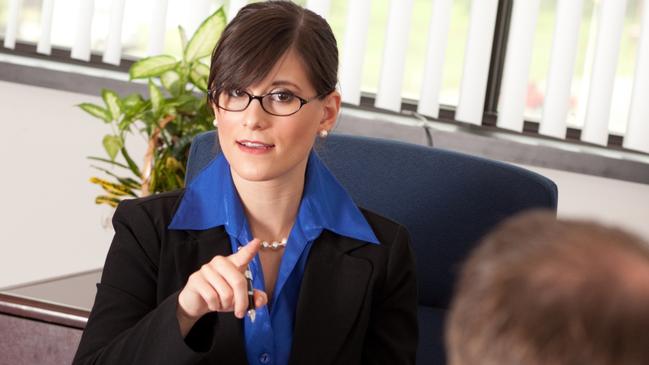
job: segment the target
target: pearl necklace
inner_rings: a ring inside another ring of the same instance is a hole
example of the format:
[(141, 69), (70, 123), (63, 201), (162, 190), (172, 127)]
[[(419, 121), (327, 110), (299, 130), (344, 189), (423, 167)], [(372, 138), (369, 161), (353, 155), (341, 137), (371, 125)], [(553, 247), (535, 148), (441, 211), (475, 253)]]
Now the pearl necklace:
[(261, 248), (263, 249), (267, 249), (278, 250), (285, 247), (287, 243), (287, 238), (282, 238), (281, 241), (274, 241), (270, 243), (264, 240), (261, 244)]

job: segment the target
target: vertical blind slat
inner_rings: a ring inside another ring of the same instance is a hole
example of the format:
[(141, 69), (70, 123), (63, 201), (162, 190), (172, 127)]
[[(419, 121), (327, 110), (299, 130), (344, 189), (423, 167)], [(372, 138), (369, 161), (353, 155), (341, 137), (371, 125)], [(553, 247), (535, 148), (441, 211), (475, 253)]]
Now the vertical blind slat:
[(566, 132), (566, 124), (570, 103), (570, 93), (578, 46), (579, 32), (583, 6), (583, 0), (558, 0), (557, 4), (556, 17), (548, 76), (548, 81), (542, 119), (539, 130), (540, 134), (561, 138), (565, 138)]
[(41, 13), (41, 32), (37, 46), (37, 52), (43, 54), (51, 54), (51, 34), (54, 4), (54, 0), (43, 0), (42, 4)]
[(587, 32), (587, 41), (583, 67), (582, 78), (579, 84), (579, 92), (576, 121), (580, 128), (583, 128), (588, 103), (587, 103), (590, 87), (591, 76), (593, 67), (596, 41), (597, 39), (596, 35), (598, 27), (600, 7), (595, 4), (592, 8), (589, 28)]
[(442, 74), (444, 65), (446, 48), (448, 39), (453, 0), (435, 0), (433, 6), (433, 12), (429, 28), (426, 61), (423, 77), (423, 81), (417, 109), (418, 113), (438, 118), (439, 116), (439, 96), (442, 85)]
[(643, 5), (643, 10), (641, 24), (642, 29), (638, 46), (638, 54), (637, 56), (633, 90), (631, 100), (628, 125), (623, 145), (626, 148), (637, 150), (649, 153), (649, 2), (645, 1)]
[(235, 17), (239, 10), (243, 7), (248, 4), (248, 0), (231, 0), (227, 11), (227, 17), (228, 21)]
[(340, 85), (342, 93), (342, 101), (350, 104), (359, 105), (361, 93), (360, 92), (362, 76), (362, 69), (366, 46), (371, 6), (371, 0), (356, 0), (350, 2), (347, 16), (343, 47), (342, 60), (340, 67)]
[(479, 125), (482, 119), (492, 45), (498, 4), (498, 0), (473, 0), (471, 4), (470, 19), (464, 62), (459, 101), (455, 116), (457, 120)]
[(608, 141), (608, 128), (611, 105), (611, 100), (623, 27), (626, 7), (626, 0), (602, 0), (599, 5), (600, 9), (598, 19), (599, 24), (595, 49), (592, 72), (590, 76), (590, 86), (586, 109), (584, 128), (582, 129), (581, 140), (587, 142), (602, 145), (606, 145)]
[(148, 54), (151, 56), (162, 54), (164, 50), (164, 45), (166, 30), (166, 24), (168, 5), (168, 0), (152, 0), (151, 37), (150, 35)]
[(405, 63), (405, 58), (407, 51), (410, 23), (413, 7), (413, 0), (392, 0), (391, 2), (386, 35), (386, 39), (381, 70), (375, 104), (376, 107), (390, 110), (398, 112), (401, 108), (401, 95)]
[(540, 8), (540, 0), (514, 1), (508, 40), (507, 52), (505, 60), (500, 97), (500, 105), (498, 110), (497, 127), (523, 132), (524, 116), (529, 78), (529, 73), (532, 57), (534, 36)]
[(77, 21), (75, 41), (72, 48), (71, 54), (71, 58), (89, 61), (91, 53), (91, 37), (92, 21), (94, 10), (94, 0), (80, 0), (78, 6)]
[(308, 0), (306, 6), (309, 9), (318, 14), (324, 18), (328, 18), (329, 12), (331, 5), (331, 0)]
[(119, 65), (121, 60), (122, 40), (121, 40), (124, 12), (125, 0), (112, 0), (112, 4), (111, 8), (108, 38), (107, 37), (106, 48), (102, 59), (104, 63)]
[(15, 45), (19, 23), (20, 11), (22, 8), (22, 0), (10, 0), (8, 8), (7, 17), (6, 29), (4, 37), (4, 47), (12, 49), (15, 48)]

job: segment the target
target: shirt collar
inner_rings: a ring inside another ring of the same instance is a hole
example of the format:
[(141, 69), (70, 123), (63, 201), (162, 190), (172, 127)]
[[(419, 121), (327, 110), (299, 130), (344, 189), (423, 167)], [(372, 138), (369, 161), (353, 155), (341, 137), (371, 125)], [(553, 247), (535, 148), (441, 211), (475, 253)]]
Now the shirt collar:
[[(175, 230), (203, 230), (224, 225), (227, 233), (243, 242), (249, 241), (250, 235), (242, 205), (233, 183), (228, 162), (222, 154), (211, 161), (190, 183), (186, 188), (179, 206), (168, 228)], [(309, 240), (315, 239), (324, 228), (340, 235), (372, 243), (379, 244), (378, 240), (364, 217), (349, 195), (318, 157), (315, 152), (311, 152), (308, 160), (303, 197), (298, 213), (300, 226)]]

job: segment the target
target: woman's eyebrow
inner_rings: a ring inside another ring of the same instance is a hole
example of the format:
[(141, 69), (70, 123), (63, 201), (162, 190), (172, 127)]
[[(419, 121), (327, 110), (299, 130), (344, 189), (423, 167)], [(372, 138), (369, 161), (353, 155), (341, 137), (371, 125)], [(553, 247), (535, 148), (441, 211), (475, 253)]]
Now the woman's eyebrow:
[(276, 80), (272, 82), (271, 86), (291, 86), (297, 89), (297, 91), (301, 92), (302, 90), (298, 85), (290, 81), (284, 80)]

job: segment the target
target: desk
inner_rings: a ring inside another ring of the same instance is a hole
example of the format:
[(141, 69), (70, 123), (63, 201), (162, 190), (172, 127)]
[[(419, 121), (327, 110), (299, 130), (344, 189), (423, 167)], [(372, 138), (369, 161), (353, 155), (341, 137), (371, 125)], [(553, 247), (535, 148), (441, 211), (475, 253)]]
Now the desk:
[(75, 353), (93, 301), (96, 289), (95, 285), (100, 278), (100, 269), (59, 278), (7, 289), (0, 291), (0, 348), (0, 364), (24, 365), (31, 364), (70, 364)]

